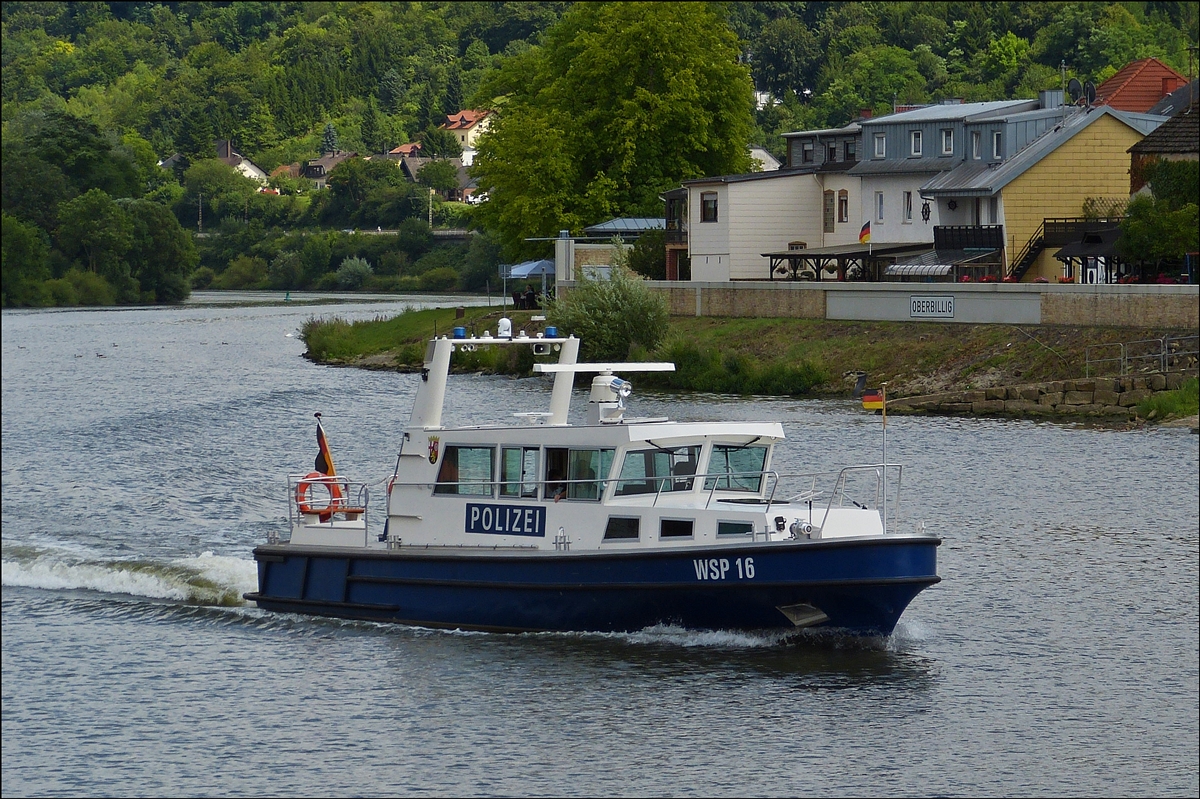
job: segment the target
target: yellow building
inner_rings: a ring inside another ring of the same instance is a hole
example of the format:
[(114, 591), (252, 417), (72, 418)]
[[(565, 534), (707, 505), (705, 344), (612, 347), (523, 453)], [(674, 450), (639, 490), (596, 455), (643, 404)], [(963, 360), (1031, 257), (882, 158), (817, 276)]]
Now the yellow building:
[[(991, 210), (990, 218), (1003, 225), (1005, 273), (1026, 281), (1042, 278), (1054, 282), (1064, 275), (1064, 266), (1054, 256), (1068, 241), (1059, 240), (1063, 231), (1072, 228), (1046, 220), (1078, 220), (1087, 198), (1128, 198), (1129, 188), (1129, 148), (1165, 121), (1162, 117), (1121, 111), (1106, 106), (1087, 108), (1066, 107), (1062, 121), (1004, 160), (984, 168), (971, 162), (939, 175), (921, 188), (921, 196), (954, 207), (978, 207), (985, 202)], [(1015, 117), (1009, 124), (1022, 124)]]

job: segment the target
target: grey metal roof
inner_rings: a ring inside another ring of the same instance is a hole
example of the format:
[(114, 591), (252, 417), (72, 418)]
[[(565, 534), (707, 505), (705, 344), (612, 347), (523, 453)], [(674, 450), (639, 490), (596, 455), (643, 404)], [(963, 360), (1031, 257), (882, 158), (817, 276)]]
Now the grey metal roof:
[(1078, 109), (1061, 123), (1045, 133), (1008, 159), (990, 167), (982, 167), (974, 161), (964, 163), (950, 171), (935, 177), (920, 188), (921, 197), (947, 196), (991, 196), (1101, 117), (1111, 115), (1130, 127), (1146, 135), (1164, 121), (1163, 117), (1120, 111), (1104, 105), (1087, 109)]
[(615, 218), (611, 220), (584, 228), (584, 234), (589, 236), (611, 234), (609, 233), (643, 232), (649, 230), (665, 230), (666, 222), (665, 218)]
[(766, 172), (760, 172), (708, 177), (683, 181), (683, 186), (687, 186), (720, 183), (736, 183), (749, 181), (774, 179), (810, 173), (816, 171), (816, 164), (800, 168), (783, 168)]
[[(968, 249), (935, 249), (897, 261), (897, 266), (948, 266), (961, 265), (995, 256), (1000, 251), (989, 248), (970, 248)], [(915, 272), (898, 272), (895, 274), (918, 274)]]
[(834, 135), (843, 134), (854, 134), (861, 131), (861, 126), (857, 123), (852, 123), (840, 128), (831, 128), (815, 130), (796, 131), (782, 134), (782, 138), (789, 138), (807, 136)]
[(992, 115), (1005, 110), (1019, 111), (1030, 110), (1037, 107), (1038, 100), (1008, 100), (953, 104), (941, 104), (890, 115), (867, 119), (860, 121), (863, 127), (900, 122), (906, 123), (913, 122), (964, 120), (980, 115)]
[(852, 175), (916, 174), (930, 174), (952, 170), (959, 160), (948, 158), (927, 158), (905, 158), (875, 159), (861, 160), (847, 172)]

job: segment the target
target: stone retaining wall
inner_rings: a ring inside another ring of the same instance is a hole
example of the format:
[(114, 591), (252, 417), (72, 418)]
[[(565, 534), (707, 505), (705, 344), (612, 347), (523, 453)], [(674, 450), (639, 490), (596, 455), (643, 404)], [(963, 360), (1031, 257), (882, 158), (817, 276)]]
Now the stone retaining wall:
[(1177, 390), (1188, 377), (1195, 375), (1178, 372), (1170, 372), (1111, 378), (1092, 378), (983, 389), (890, 399), (887, 404), (889, 413), (906, 413), (969, 414), (1005, 416), (1059, 415), (1094, 416), (1132, 418), (1136, 405), (1158, 391)]

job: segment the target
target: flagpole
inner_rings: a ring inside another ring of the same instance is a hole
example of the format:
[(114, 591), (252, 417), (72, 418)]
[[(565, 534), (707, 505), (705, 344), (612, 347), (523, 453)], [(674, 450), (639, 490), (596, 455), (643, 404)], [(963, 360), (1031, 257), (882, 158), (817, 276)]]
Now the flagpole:
[(882, 437), (883, 449), (883, 501), (882, 516), (883, 534), (887, 535), (887, 461), (886, 438), (886, 390), (887, 382), (881, 382), (882, 398), (882, 415), (883, 433)]

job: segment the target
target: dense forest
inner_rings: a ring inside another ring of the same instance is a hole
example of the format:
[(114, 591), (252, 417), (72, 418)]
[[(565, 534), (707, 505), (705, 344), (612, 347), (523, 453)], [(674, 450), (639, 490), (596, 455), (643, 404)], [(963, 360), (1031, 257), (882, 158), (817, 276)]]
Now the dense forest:
[[(749, 169), (745, 146), (754, 142), (781, 156), (783, 132), (843, 124), (865, 107), (884, 114), (896, 104), (1029, 97), (1072, 76), (1100, 82), (1132, 59), (1153, 56), (1190, 75), (1188, 46), (1197, 41), (1198, 6), (1191, 2), (845, 2), (611, 3), (515, 2), (7, 2), (2, 5), (3, 305), (177, 302), (193, 288), (479, 289), (496, 279), (497, 264), (541, 252), (534, 238), (624, 215), (659, 215), (657, 195), (689, 178)], [(429, 167), (414, 184), (390, 160), (349, 158), (333, 169), (324, 191), (285, 173), (271, 178), (269, 193), (216, 158), (215, 140), (226, 140), (266, 172), (338, 149), (368, 155), (420, 140), (437, 162), (459, 154), (436, 126), (466, 107), (494, 110), (496, 123), (481, 144), (474, 174), (490, 199), (477, 207), (441, 199), (448, 172)], [(469, 242), (441, 242), (429, 227), (473, 228)], [(395, 233), (357, 235), (379, 227)]]

